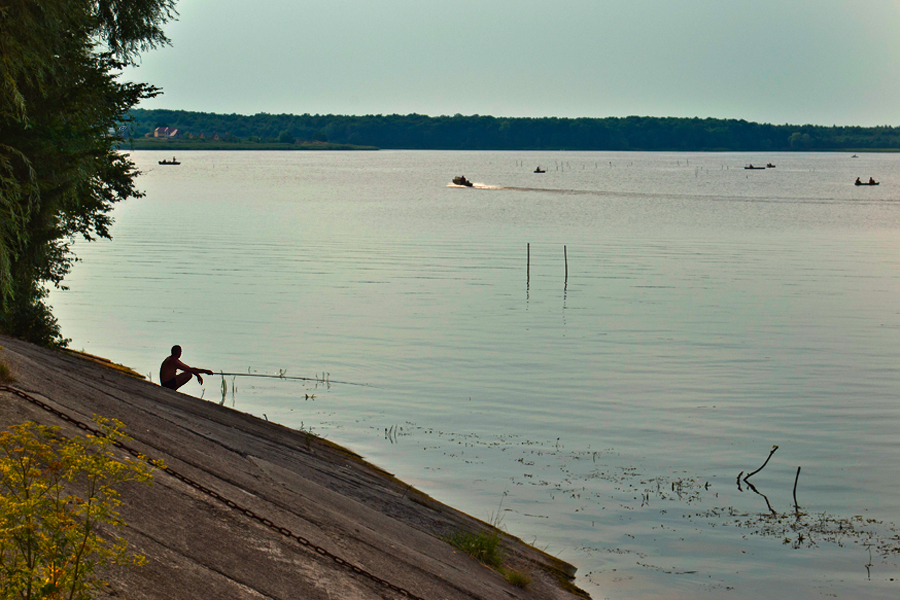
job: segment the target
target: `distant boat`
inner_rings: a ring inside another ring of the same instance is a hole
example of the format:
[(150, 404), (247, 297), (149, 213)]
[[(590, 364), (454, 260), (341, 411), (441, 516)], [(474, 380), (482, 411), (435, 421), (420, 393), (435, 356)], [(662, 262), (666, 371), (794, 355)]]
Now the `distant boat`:
[(860, 186), (873, 186), (878, 185), (881, 183), (875, 181), (863, 182), (858, 179), (857, 179), (855, 183), (855, 185)]
[(858, 155), (855, 154), (850, 157), (852, 158), (858, 158)]
[(465, 176), (457, 176), (452, 179), (452, 182), (456, 185), (461, 186), (472, 187), (473, 183), (465, 178)]
[(756, 167), (751, 164), (749, 166), (745, 166), (744, 169), (747, 170), (764, 170), (767, 168), (765, 167)]
[(181, 163), (176, 160), (174, 156), (172, 161), (163, 160), (159, 161), (158, 162), (159, 165), (180, 165)]
[(776, 168), (776, 164), (775, 166), (773, 163), (767, 163), (766, 168)]
[(534, 171), (534, 173), (545, 173), (546, 171), (540, 168), (542, 167), (538, 166)]

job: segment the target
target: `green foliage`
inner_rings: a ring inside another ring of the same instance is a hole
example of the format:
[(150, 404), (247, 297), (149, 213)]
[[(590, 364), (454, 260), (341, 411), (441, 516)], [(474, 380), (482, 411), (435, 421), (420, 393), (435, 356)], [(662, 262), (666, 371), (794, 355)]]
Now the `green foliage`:
[(446, 542), (484, 564), (491, 567), (498, 568), (502, 563), (502, 552), (500, 546), (501, 536), (496, 530), (482, 530), (478, 532), (470, 532), (463, 529), (459, 529), (444, 538)]
[(532, 581), (532, 577), (529, 574), (515, 570), (506, 570), (504, 573), (505, 580), (512, 585), (523, 589), (528, 587)]
[(45, 302), (48, 283), (60, 287), (74, 260), (69, 249), (75, 238), (109, 237), (110, 213), (115, 202), (140, 195), (134, 186), (135, 165), (114, 149), (121, 137), (115, 133), (122, 120), (140, 99), (155, 96), (158, 90), (145, 84), (121, 83), (117, 79), (122, 68), (135, 60), (138, 51), (167, 43), (160, 26), (175, 15), (173, 0), (140, 0), (124, 3), (114, 0), (5, 0), (0, 7), (0, 248), (0, 331), (49, 346), (66, 344)]
[(16, 379), (9, 366), (4, 363), (0, 362), (0, 383), (7, 384), (14, 383)]
[(477, 532), (471, 532), (463, 529), (459, 529), (448, 535), (444, 536), (444, 541), (487, 566), (498, 570), (507, 582), (514, 586), (525, 589), (530, 585), (532, 578), (530, 574), (513, 569), (503, 568), (503, 554), (501, 544), (501, 534), (497, 528), (500, 518), (495, 516), (492, 520), (495, 526), (489, 529), (485, 528)]
[(361, 146), (349, 144), (337, 144), (328, 142), (308, 141), (296, 141), (292, 143), (282, 143), (267, 140), (254, 136), (242, 139), (234, 137), (232, 141), (222, 140), (218, 141), (194, 139), (171, 139), (135, 138), (127, 143), (128, 147), (135, 150), (160, 150), (170, 154), (193, 150), (251, 150), (304, 151), (327, 150), (331, 151), (340, 150), (378, 150), (372, 146)]
[(888, 149), (900, 150), (900, 127), (829, 127), (809, 125), (780, 125), (755, 123), (737, 119), (632, 117), (618, 118), (509, 118), (478, 115), (428, 116), (415, 114), (403, 115), (369, 115), (363, 116), (266, 114), (246, 115), (137, 109), (132, 111), (132, 135), (139, 139), (160, 123), (197, 135), (202, 131), (209, 138), (213, 132), (230, 132), (235, 138), (274, 141), (285, 130), (298, 140), (329, 142), (392, 149), (498, 150), (588, 150), (761, 151), (784, 150)]
[(28, 422), (0, 433), (0, 600), (21, 600), (56, 599), (87, 600), (105, 583), (99, 574), (106, 564), (140, 564), (144, 558), (129, 553), (125, 541), (117, 537), (107, 538), (100, 533), (124, 526), (116, 509), (122, 503), (115, 487), (127, 481), (150, 482), (150, 466), (133, 460), (118, 461), (112, 453), (112, 440), (127, 439), (121, 431), (122, 424), (116, 421), (97, 420), (108, 437), (89, 437), (62, 438), (57, 429)]

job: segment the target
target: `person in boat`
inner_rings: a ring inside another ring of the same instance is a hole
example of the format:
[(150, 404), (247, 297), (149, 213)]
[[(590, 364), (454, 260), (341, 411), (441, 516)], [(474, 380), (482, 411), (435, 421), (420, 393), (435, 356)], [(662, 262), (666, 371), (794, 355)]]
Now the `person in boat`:
[(204, 383), (200, 374), (206, 374), (213, 375), (213, 370), (194, 368), (187, 365), (180, 360), (182, 350), (179, 345), (174, 345), (171, 350), (171, 355), (162, 362), (160, 369), (160, 381), (162, 386), (171, 389), (176, 390), (191, 380), (192, 376), (196, 376), (199, 383)]
[(858, 177), (857, 176), (855, 183), (857, 185), (862, 185), (861, 179)]
[(869, 180), (869, 185), (874, 185), (875, 183), (875, 181), (871, 176)]

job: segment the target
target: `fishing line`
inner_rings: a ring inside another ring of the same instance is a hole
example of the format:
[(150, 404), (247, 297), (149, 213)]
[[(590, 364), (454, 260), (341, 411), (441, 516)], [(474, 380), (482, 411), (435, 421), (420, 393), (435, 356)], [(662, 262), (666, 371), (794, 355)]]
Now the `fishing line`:
[(333, 380), (329, 378), (316, 378), (289, 376), (282, 374), (269, 374), (247, 373), (221, 372), (215, 374), (223, 376), (230, 376), (234, 377), (238, 376), (245, 377), (270, 378), (288, 380), (311, 381), (324, 384), (330, 384), (334, 383), (367, 387), (372, 387), (370, 384)]

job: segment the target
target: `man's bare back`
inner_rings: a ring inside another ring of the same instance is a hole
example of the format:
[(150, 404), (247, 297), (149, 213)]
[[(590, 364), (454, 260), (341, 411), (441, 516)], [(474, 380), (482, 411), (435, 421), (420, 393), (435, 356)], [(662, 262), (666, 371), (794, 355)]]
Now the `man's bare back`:
[(204, 383), (200, 374), (213, 374), (213, 372), (207, 369), (194, 368), (187, 365), (180, 360), (182, 350), (180, 346), (172, 346), (171, 355), (162, 362), (160, 369), (160, 381), (162, 386), (175, 390), (187, 383), (193, 376), (197, 377), (199, 384)]

